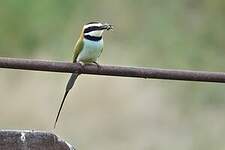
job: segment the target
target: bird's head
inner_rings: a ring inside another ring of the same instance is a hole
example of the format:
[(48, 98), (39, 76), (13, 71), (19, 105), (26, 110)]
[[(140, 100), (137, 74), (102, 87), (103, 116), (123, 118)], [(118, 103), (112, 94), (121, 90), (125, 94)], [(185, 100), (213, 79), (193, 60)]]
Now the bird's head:
[(113, 29), (113, 25), (106, 23), (95, 22), (91, 22), (86, 24), (83, 26), (83, 35), (85, 36), (100, 37), (101, 37), (104, 31), (107, 30), (111, 30)]

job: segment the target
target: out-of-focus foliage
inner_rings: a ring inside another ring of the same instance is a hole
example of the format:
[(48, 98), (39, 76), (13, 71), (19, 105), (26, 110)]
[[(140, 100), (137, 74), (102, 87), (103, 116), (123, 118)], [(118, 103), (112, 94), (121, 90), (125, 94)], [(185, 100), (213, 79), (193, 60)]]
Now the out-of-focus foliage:
[(74, 11), (76, 5), (74, 1), (67, 1), (69, 0), (61, 1), (50, 0), (44, 1), (45, 0), (38, 1), (20, 0), (22, 1), (11, 0), (7, 1), (0, 1), (0, 20), (1, 24), (0, 33), (1, 33), (0, 40), (0, 50), (2, 54), (13, 55), (29, 55), (35, 52), (40, 45), (41, 44), (47, 44), (51, 41), (55, 39), (54, 37), (60, 36), (64, 32), (66, 27), (68, 24), (69, 20), (72, 16), (72, 12)]
[[(225, 0), (106, 0), (10, 0), (0, 1), (0, 56), (68, 60), (72, 60), (72, 48), (80, 33), (83, 24), (88, 22), (97, 20), (114, 24), (116, 30), (104, 34), (105, 45), (103, 53), (100, 59), (100, 63), (120, 65), (141, 66), (219, 71), (225, 71), (224, 67), (225, 61)], [(91, 77), (79, 77), (76, 86), (70, 94), (59, 122), (59, 132), (72, 143), (78, 143), (82, 149), (171, 149), (201, 149), (205, 150), (212, 149), (224, 149), (225, 113), (225, 101), (224, 84), (208, 84), (187, 82), (143, 80), (133, 80), (122, 78)], [(0, 128), (37, 128), (42, 129), (51, 128), (59, 104), (63, 93), (66, 80), (65, 76), (58, 74), (48, 74), (0, 70), (0, 92), (1, 98), (0, 115)], [(11, 111), (7, 107), (12, 107)]]
[[(1, 24), (0, 33), (0, 52), (4, 55), (28, 55), (33, 54), (38, 51), (48, 51), (58, 47), (62, 50), (56, 49), (55, 52), (61, 51), (66, 52), (62, 49), (67, 45), (71, 46), (73, 42), (71, 38), (75, 39), (79, 34), (83, 23), (94, 20), (99, 20), (110, 21), (116, 25), (115, 32), (111, 41), (116, 42), (117, 45), (122, 46), (123, 50), (118, 47), (113, 51), (124, 51), (136, 61), (146, 64), (153, 64), (166, 67), (168, 66), (181, 67), (185, 66), (197, 68), (202, 67), (216, 69), (223, 68), (223, 60), (225, 44), (225, 32), (224, 28), (225, 24), (225, 2), (221, 0), (212, 1), (208, 0), (197, 1), (191, 0), (187, 0), (159, 1), (155, 0), (149, 1), (145, 0), (135, 1), (125, 1), (121, 2), (118, 0), (112, 2), (108, 1), (66, 0), (31, 1), (25, 0), (18, 1), (14, 0), (0, 1), (0, 20)], [(159, 63), (158, 60), (154, 58), (160, 58)], [(117, 41), (123, 41), (118, 43)]]

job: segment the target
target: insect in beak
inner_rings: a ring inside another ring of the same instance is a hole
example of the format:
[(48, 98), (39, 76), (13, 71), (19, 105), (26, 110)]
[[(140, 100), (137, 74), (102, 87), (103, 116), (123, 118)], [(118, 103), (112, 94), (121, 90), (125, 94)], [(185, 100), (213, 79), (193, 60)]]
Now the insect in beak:
[(102, 25), (103, 29), (108, 30), (113, 30), (114, 26), (110, 24), (106, 23), (104, 25), (103, 23), (103, 27)]

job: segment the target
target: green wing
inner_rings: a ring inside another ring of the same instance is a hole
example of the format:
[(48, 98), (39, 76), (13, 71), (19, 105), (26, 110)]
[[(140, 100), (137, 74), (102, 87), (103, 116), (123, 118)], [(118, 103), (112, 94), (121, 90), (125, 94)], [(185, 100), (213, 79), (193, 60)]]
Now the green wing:
[(101, 51), (98, 57), (100, 57), (100, 55), (101, 55), (103, 50), (103, 46), (102, 45)]
[(74, 51), (73, 62), (76, 62), (76, 60), (79, 54), (83, 48), (84, 45), (83, 40), (84, 39), (80, 38), (79, 39), (77, 42), (74, 47)]

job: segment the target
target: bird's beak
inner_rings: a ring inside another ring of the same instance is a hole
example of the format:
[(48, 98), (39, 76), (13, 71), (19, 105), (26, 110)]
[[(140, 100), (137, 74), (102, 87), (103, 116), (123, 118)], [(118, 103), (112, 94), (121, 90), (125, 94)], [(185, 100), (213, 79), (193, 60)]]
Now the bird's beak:
[(105, 24), (104, 23), (102, 27), (104, 28), (102, 29), (109, 30), (113, 30), (113, 25), (106, 23)]

